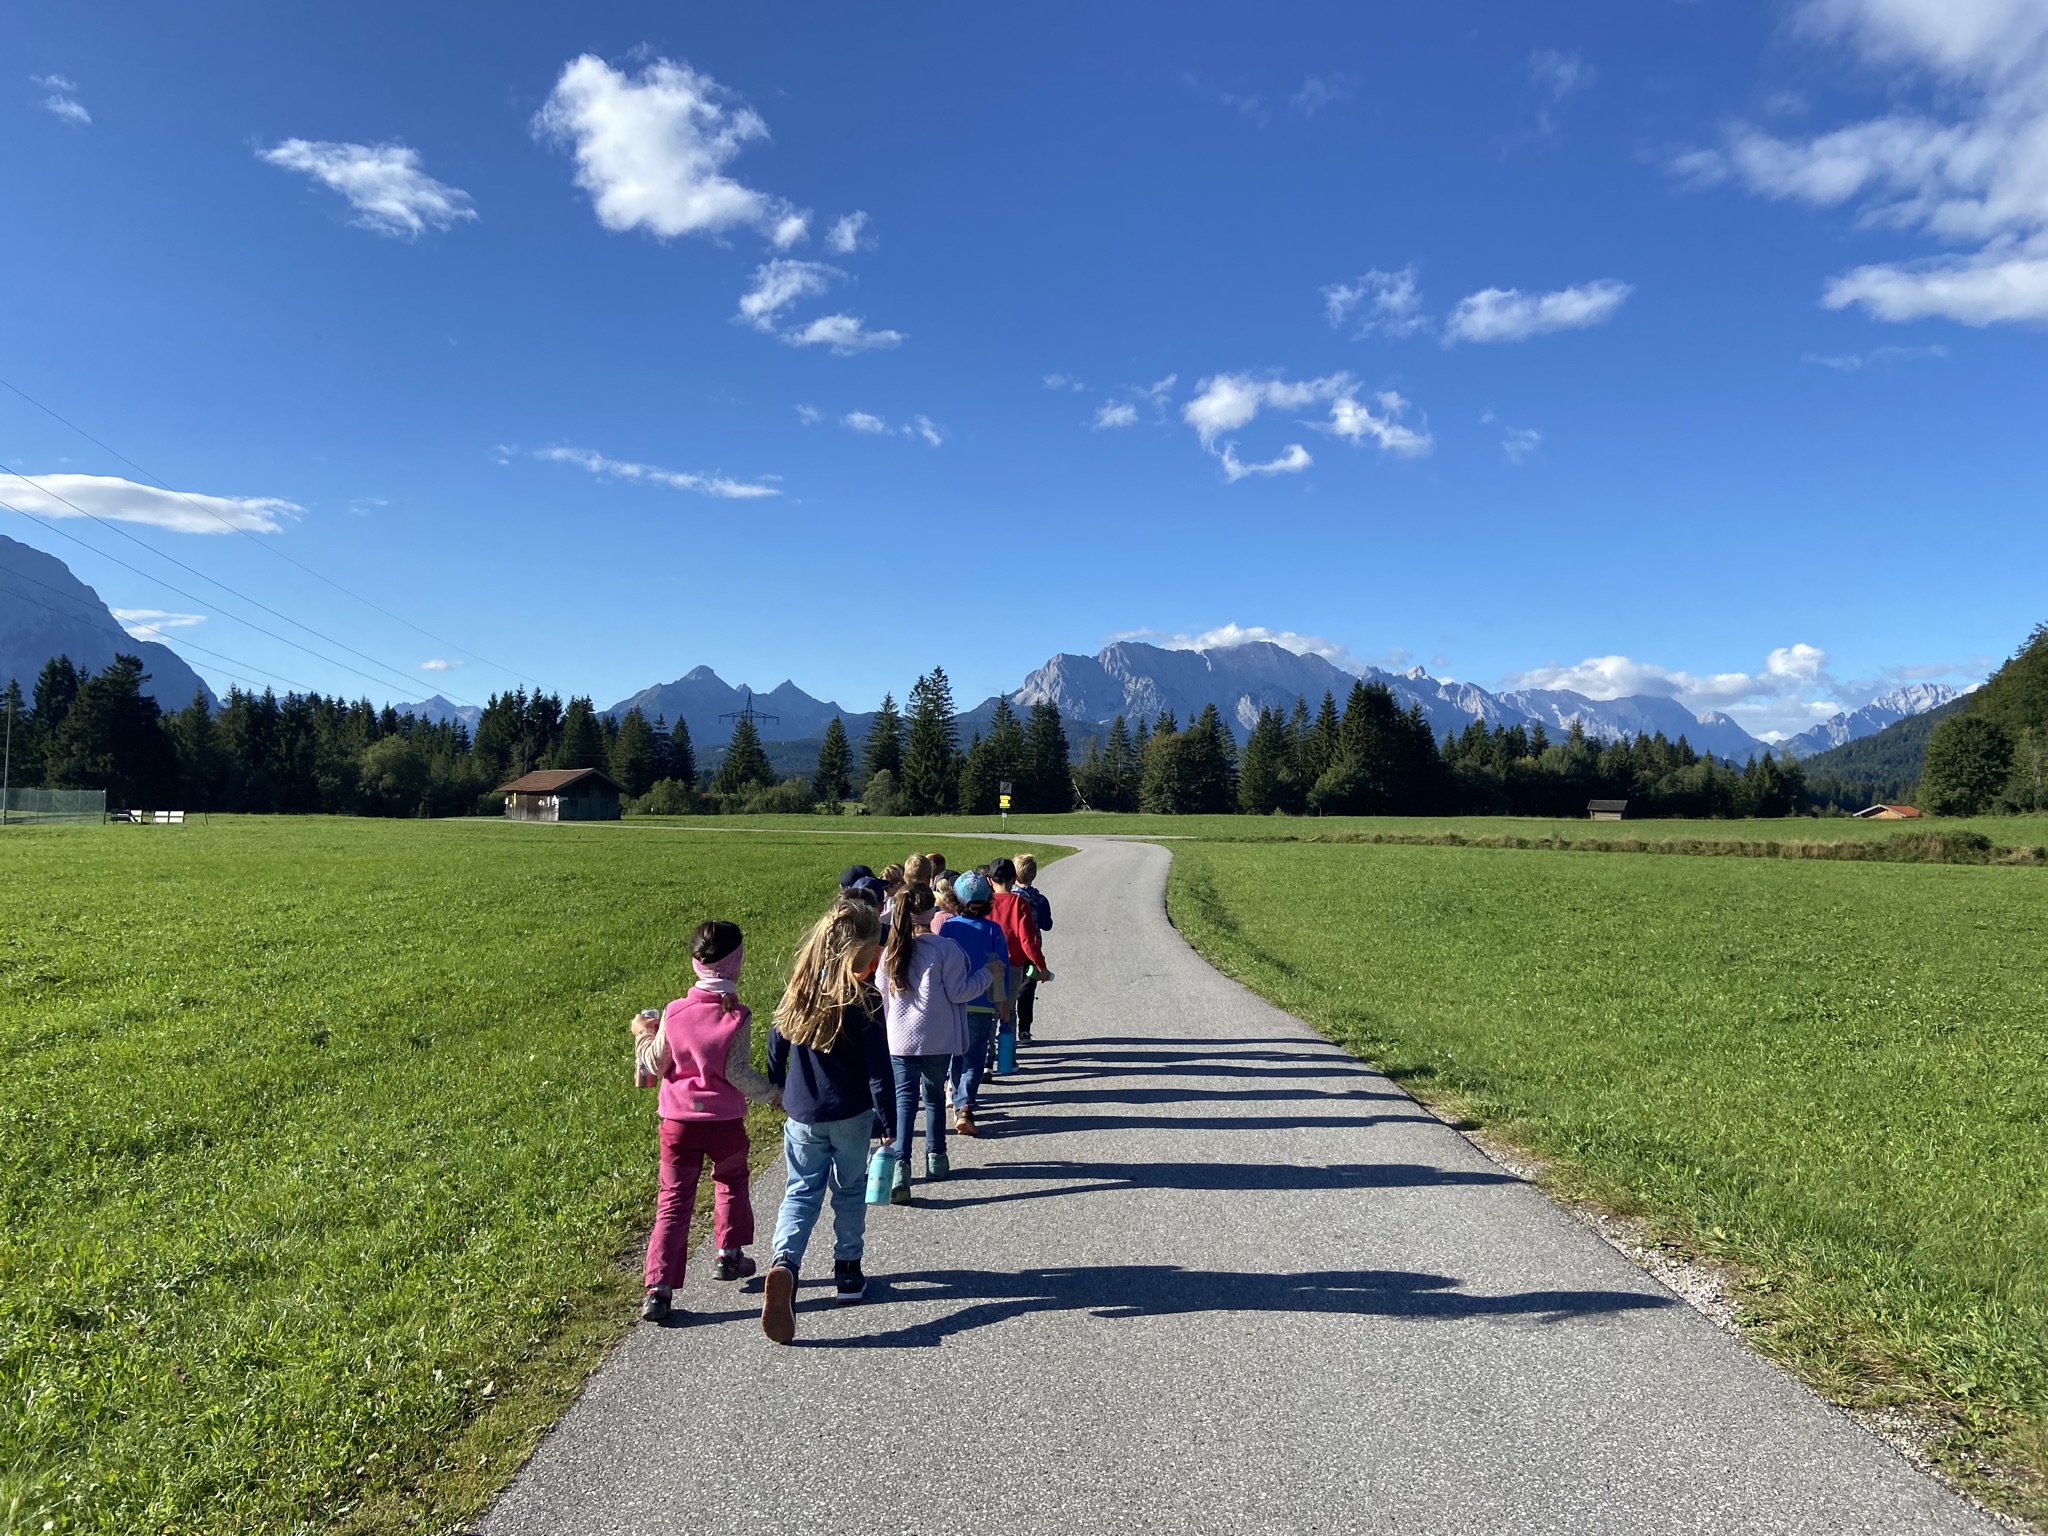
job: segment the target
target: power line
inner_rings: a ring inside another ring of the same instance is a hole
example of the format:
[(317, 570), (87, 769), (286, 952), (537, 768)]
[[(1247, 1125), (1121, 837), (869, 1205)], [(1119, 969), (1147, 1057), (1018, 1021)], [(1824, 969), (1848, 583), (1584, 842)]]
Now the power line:
[[(139, 547), (218, 587), (239, 599), (283, 621), (293, 625), (337, 648), (354, 655), (389, 674), (402, 680), (402, 686), (409, 691), (419, 686), (409, 675), (318, 630), (309, 625), (244, 594), (234, 588), (139, 539), (116, 523), (93, 514), (69, 499), (42, 485), (34, 479), (8, 466), (0, 465), (0, 469), (67, 506), (80, 515), (125, 538)], [(358, 676), (369, 676), (300, 645), (298, 648), (330, 665), (343, 666), (346, 670), (355, 671)], [(180, 593), (194, 602), (207, 602), (191, 594)], [(379, 682), (379, 687), (390, 687), (389, 681), (371, 678), (369, 680)], [(472, 701), (457, 696), (456, 702), (473, 705)], [(90, 550), (82, 541), (74, 540)], [(20, 512), (20, 508), (9, 508)], [(31, 514), (21, 512), (25, 517)], [(272, 634), (272, 638), (282, 638)]]
[(517, 670), (493, 661), (430, 632), (297, 560), (274, 545), (265, 542), (188, 494), (177, 490), (163, 479), (105, 443), (5, 379), (0, 377), (1, 385), (171, 494), (175, 495), (263, 549), (382, 615), (441, 645), (519, 680), (541, 686), (537, 680)]
[[(197, 651), (259, 676), (269, 677), (288, 686), (313, 691), (310, 686), (234, 657), (216, 651), (192, 641), (180, 639), (180, 648)], [(0, 571), (0, 577), (29, 582), (74, 604), (88, 617), (97, 618), (100, 612), (81, 599), (17, 570)], [(9, 596), (42, 608), (63, 617), (73, 617), (45, 602), (20, 592), (8, 592)], [(237, 678), (229, 674), (233, 681), (253, 683), (250, 678)]]
[[(56, 533), (94, 554), (195, 603), (208, 602), (112, 555), (106, 554), (66, 531), (0, 499), (0, 507), (13, 512), (35, 525)], [(390, 687), (388, 682), (314, 651), (310, 648), (231, 612), (223, 611), (223, 616), (331, 666), (336, 667), (376, 684), (380, 689)], [(463, 704), (471, 701), (457, 699)]]

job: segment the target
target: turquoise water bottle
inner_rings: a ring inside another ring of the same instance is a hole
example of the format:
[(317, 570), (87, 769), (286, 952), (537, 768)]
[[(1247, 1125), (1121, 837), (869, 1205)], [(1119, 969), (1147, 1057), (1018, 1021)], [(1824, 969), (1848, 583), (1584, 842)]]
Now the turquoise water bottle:
[(869, 1205), (889, 1204), (897, 1158), (892, 1148), (886, 1145), (877, 1148), (870, 1159), (866, 1198)]
[(998, 1035), (997, 1062), (997, 1076), (1007, 1076), (1016, 1070), (1016, 1036), (1014, 1030), (1005, 1030)]

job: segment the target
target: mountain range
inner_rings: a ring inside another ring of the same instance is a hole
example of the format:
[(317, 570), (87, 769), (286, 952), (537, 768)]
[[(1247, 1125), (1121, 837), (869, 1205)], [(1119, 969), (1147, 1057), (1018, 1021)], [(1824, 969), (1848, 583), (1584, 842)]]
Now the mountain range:
[[(1435, 679), (1420, 667), (1397, 673), (1371, 666), (1353, 674), (1318, 655), (1298, 653), (1266, 641), (1202, 650), (1169, 649), (1134, 641), (1117, 641), (1092, 656), (1061, 652), (1034, 671), (1008, 697), (1019, 710), (1050, 701), (1060, 710), (1076, 746), (1122, 714), (1130, 724), (1170, 710), (1184, 725), (1213, 703), (1242, 743), (1264, 707), (1290, 710), (1298, 697), (1315, 709), (1326, 691), (1342, 702), (1356, 677), (1385, 684), (1403, 709), (1418, 705), (1436, 733), (1461, 732), (1475, 719), (1494, 725), (1541, 725), (1555, 738), (1579, 723), (1591, 737), (1607, 740), (1659, 732), (1738, 763), (1768, 751), (1803, 756), (1873, 734), (1888, 724), (1946, 704), (1961, 692), (1943, 684), (1919, 684), (1895, 691), (1784, 742), (1764, 743), (1722, 712), (1695, 713), (1670, 696), (1647, 694), (1600, 700), (1569, 690), (1526, 689), (1495, 693), (1470, 683)], [(762, 714), (757, 727), (767, 742), (815, 741), (836, 714), (856, 741), (867, 733), (874, 716), (810, 697), (789, 680), (764, 693), (726, 683), (709, 667), (699, 667), (671, 683), (649, 687), (609, 707), (615, 717), (637, 706), (649, 719), (686, 720), (703, 761), (713, 761), (731, 732), (731, 716), (749, 703)], [(963, 738), (987, 727), (997, 705), (994, 695), (957, 716)]]
[(192, 668), (166, 644), (133, 638), (93, 589), (77, 579), (61, 560), (0, 534), (0, 689), (12, 677), (29, 700), (37, 677), (50, 659), (64, 654), (79, 668), (96, 673), (108, 667), (117, 653), (140, 656), (149, 677), (142, 687), (166, 713), (184, 709), (198, 692), (217, 705), (216, 696)]

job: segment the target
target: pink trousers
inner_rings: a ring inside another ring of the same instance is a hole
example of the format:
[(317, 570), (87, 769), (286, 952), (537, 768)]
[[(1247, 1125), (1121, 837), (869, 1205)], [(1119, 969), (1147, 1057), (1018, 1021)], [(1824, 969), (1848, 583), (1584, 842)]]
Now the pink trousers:
[(743, 1120), (688, 1121), (664, 1119), (660, 1121), (660, 1167), (656, 1217), (646, 1256), (645, 1286), (672, 1289), (682, 1285), (688, 1251), (689, 1230), (704, 1159), (710, 1159), (714, 1186), (714, 1238), (719, 1249), (738, 1249), (752, 1244), (755, 1235), (748, 1174), (749, 1141)]

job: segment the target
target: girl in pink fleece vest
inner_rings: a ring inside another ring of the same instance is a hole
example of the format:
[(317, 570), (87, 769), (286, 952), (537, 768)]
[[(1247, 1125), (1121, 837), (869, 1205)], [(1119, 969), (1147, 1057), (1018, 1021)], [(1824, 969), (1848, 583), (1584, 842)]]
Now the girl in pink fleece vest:
[(757, 1266), (742, 1250), (754, 1240), (754, 1220), (749, 1193), (749, 1143), (744, 1122), (748, 1101), (779, 1104), (777, 1092), (751, 1064), (751, 1014), (735, 995), (743, 958), (743, 935), (734, 923), (709, 920), (694, 931), (691, 948), (697, 984), (659, 1015), (644, 1009), (634, 1021), (636, 1083), (659, 1087), (660, 1167), (656, 1217), (647, 1252), (642, 1318), (657, 1323), (671, 1316), (673, 1291), (684, 1279), (689, 1227), (704, 1159), (711, 1161), (714, 1192), (715, 1279), (732, 1281), (754, 1274)]

